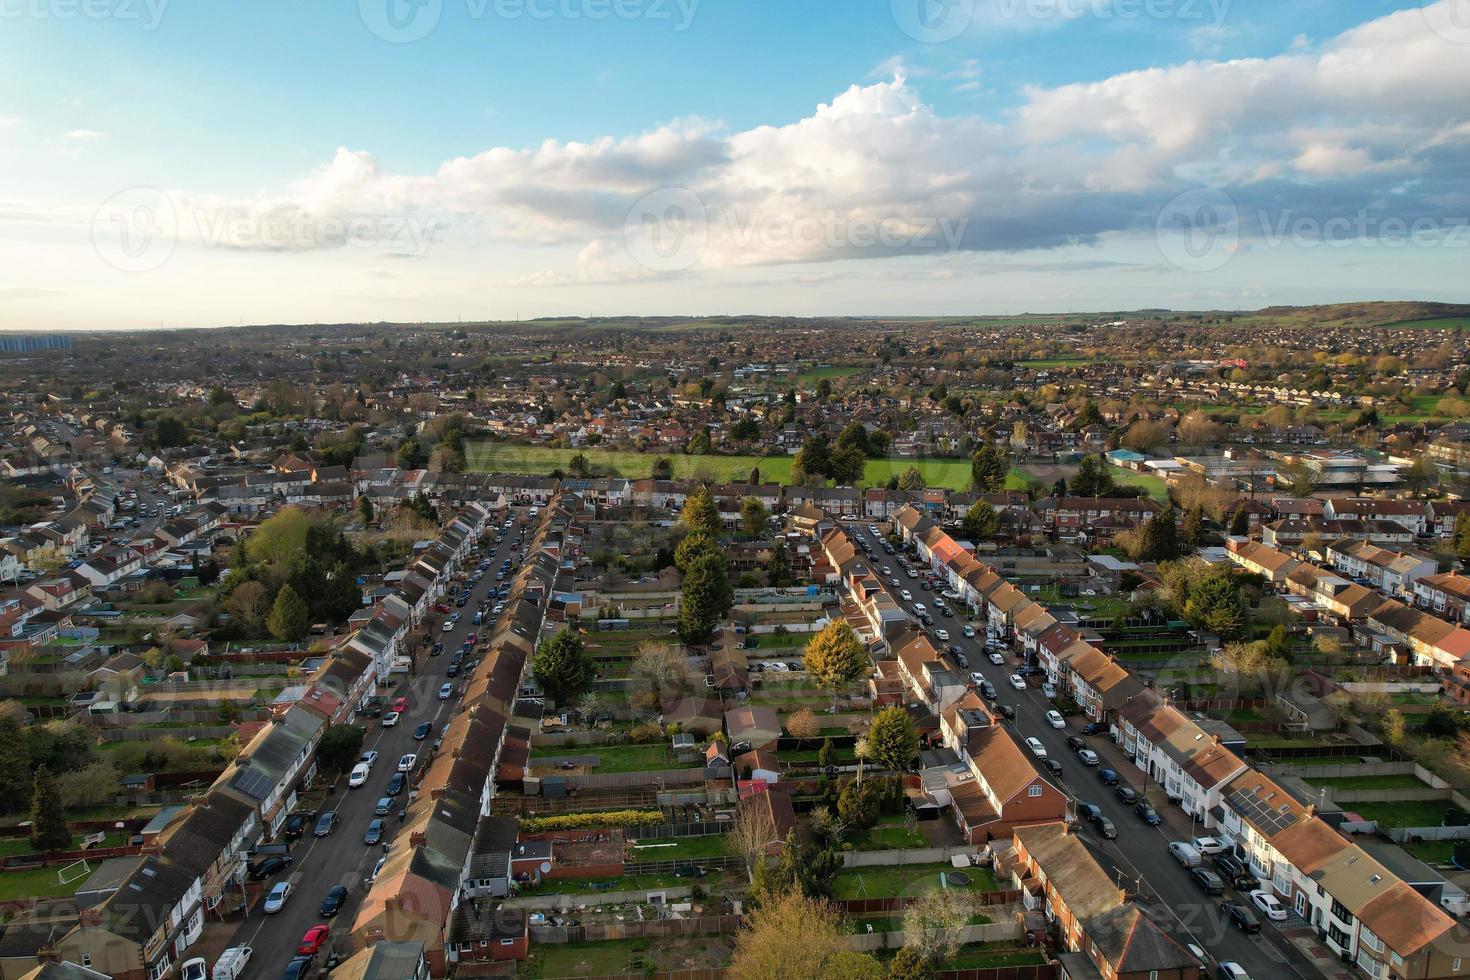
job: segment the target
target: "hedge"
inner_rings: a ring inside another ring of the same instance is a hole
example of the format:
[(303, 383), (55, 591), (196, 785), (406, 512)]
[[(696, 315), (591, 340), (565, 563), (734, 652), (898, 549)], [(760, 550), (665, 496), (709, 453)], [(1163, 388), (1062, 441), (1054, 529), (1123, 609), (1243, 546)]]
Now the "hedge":
[(615, 810), (589, 813), (523, 817), (520, 821), (520, 829), (526, 833), (535, 833), (582, 829), (624, 828), (650, 826), (664, 823), (664, 816), (660, 810)]

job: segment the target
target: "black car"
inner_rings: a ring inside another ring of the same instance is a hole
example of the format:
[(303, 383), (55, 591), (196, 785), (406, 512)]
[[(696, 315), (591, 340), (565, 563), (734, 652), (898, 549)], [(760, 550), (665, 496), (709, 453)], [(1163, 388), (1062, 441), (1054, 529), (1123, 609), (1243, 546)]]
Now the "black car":
[(1130, 787), (1123, 785), (1117, 785), (1114, 789), (1114, 793), (1117, 798), (1126, 805), (1131, 805), (1137, 802), (1139, 798), (1138, 793)]
[(1222, 908), (1231, 922), (1244, 933), (1252, 934), (1261, 932), (1261, 924), (1252, 912), (1243, 904), (1231, 902), (1222, 903)]
[(384, 827), (384, 818), (375, 818), (370, 823), (367, 829), (364, 833), (363, 842), (365, 846), (372, 846), (381, 842), (383, 837)]
[(429, 722), (423, 722), (414, 729), (413, 734), (414, 740), (421, 741), (427, 738), (433, 728)]
[(281, 976), (281, 980), (303, 980), (308, 976), (314, 957), (302, 955), (292, 959)]
[(252, 880), (259, 881), (268, 878), (291, 865), (292, 861), (291, 857), (286, 855), (278, 855), (264, 858), (249, 869), (249, 874)]
[(1108, 725), (1104, 723), (1095, 721), (1088, 723), (1082, 727), (1081, 734), (1085, 736), (1094, 736), (1108, 733)]
[(1074, 752), (1079, 751), (1087, 747), (1087, 743), (1078, 735), (1073, 734), (1067, 736), (1066, 741), (1067, 746)]
[(987, 680), (982, 680), (979, 686), (980, 691), (985, 699), (993, 701), (998, 697), (997, 690), (991, 682)]
[(446, 670), (445, 677), (453, 678), (459, 675), (459, 665), (455, 663), (450, 663)]
[(290, 814), (284, 826), (283, 833), (286, 840), (293, 841), (301, 838), (304, 834), (307, 826), (315, 814), (302, 812)]
[(1117, 836), (1117, 830), (1108, 817), (1103, 816), (1094, 822), (1098, 830), (1103, 837), (1107, 839), (1115, 839)]
[(1145, 800), (1139, 800), (1135, 806), (1135, 813), (1148, 824), (1152, 826), (1157, 826), (1161, 824), (1162, 819), (1153, 806)]
[(339, 884), (334, 886), (330, 889), (320, 905), (319, 914), (322, 918), (331, 918), (337, 914), (345, 903), (348, 893), (347, 887)]
[(1016, 716), (1016, 710), (1013, 705), (1003, 704), (997, 704), (996, 708), (1005, 718), (1014, 720)]
[(1212, 860), (1218, 873), (1231, 884), (1240, 890), (1248, 892), (1257, 889), (1261, 884), (1251, 872), (1244, 862), (1227, 852), (1222, 852), (1214, 856)]
[(1201, 866), (1197, 866), (1189, 870), (1191, 875), (1199, 887), (1209, 896), (1224, 895), (1224, 882), (1213, 872)]
[(1095, 822), (1103, 816), (1101, 809), (1098, 805), (1088, 802), (1077, 802), (1077, 809), (1080, 816), (1090, 822)]
[(1060, 761), (1054, 758), (1049, 757), (1042, 762), (1044, 766), (1051, 774), (1059, 776), (1063, 773), (1063, 768)]
[(968, 658), (962, 653), (954, 653), (954, 658), (960, 667), (964, 668), (968, 668)]
[(389, 782), (385, 790), (386, 795), (390, 796), (396, 796), (402, 793), (406, 785), (406, 774), (399, 772), (395, 772), (390, 778)]

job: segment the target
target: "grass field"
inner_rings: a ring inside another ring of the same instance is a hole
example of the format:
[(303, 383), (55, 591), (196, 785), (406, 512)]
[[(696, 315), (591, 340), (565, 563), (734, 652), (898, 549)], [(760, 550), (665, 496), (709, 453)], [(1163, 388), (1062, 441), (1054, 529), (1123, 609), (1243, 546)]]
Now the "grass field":
[(1340, 777), (1310, 777), (1305, 780), (1312, 785), (1325, 786), (1344, 789), (1354, 789), (1375, 790), (1424, 789), (1428, 785), (1411, 774)]
[(1392, 328), (1444, 329), (1442, 330), (1470, 329), (1470, 317), (1451, 317), (1434, 319), (1403, 321), (1385, 325)]
[(824, 365), (807, 369), (796, 375), (795, 380), (801, 383), (814, 383), (823, 379), (833, 380), (850, 377), (861, 372), (862, 368), (855, 366)]
[[(63, 897), (73, 895), (86, 879), (85, 875), (65, 885), (58, 883), (58, 866), (27, 870), (10, 870), (0, 875), (0, 903), (47, 897)], [(97, 867), (94, 861), (92, 867)]]
[(1374, 820), (1387, 827), (1428, 827), (1441, 825), (1447, 805), (1446, 801), (1409, 801), (1389, 803), (1363, 803), (1341, 804), (1345, 809), (1356, 813), (1368, 820)]
[[(834, 896), (843, 899), (905, 895), (913, 896), (941, 886), (940, 873), (956, 870), (948, 865), (932, 864), (903, 866), (873, 866), (839, 874), (834, 881)], [(982, 868), (969, 867), (962, 870), (971, 880), (964, 890), (973, 891), (993, 891), (998, 887), (989, 872)]]
[[(478, 472), (547, 475), (558, 469), (565, 470), (573, 456), (582, 453), (593, 466), (610, 468), (623, 478), (640, 479), (649, 477), (657, 454), (614, 450), (560, 448), (481, 442), (472, 445), (468, 452), (468, 469)], [(762, 479), (789, 484), (794, 457), (724, 456), (719, 455), (695, 456), (677, 454), (664, 456), (670, 461), (675, 479), (706, 479), (722, 482), (744, 481), (754, 468), (759, 468)], [(863, 481), (868, 485), (883, 485), (913, 465), (922, 473), (928, 486), (960, 490), (969, 485), (971, 464), (965, 459), (924, 459), (891, 458), (868, 460)]]
[(1040, 370), (1062, 367), (1079, 366), (1094, 363), (1093, 359), (1083, 358), (1062, 358), (1056, 358), (1020, 361), (1016, 364), (1021, 367)]

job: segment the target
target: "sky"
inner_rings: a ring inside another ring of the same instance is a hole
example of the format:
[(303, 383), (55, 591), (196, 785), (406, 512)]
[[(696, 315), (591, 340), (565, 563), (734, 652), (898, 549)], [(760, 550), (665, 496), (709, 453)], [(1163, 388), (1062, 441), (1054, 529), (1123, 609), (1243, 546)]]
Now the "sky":
[(114, 329), (356, 321), (440, 321), (632, 314), (953, 315), (1158, 308), (1215, 309), (1378, 299), (1470, 299), (1470, 0), (369, 0), (0, 0), (0, 329)]

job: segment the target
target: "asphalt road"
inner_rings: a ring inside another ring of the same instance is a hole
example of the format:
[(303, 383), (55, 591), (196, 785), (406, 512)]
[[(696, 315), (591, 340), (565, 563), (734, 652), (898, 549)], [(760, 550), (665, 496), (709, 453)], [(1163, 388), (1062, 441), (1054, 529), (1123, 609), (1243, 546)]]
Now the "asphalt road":
[[(385, 851), (382, 846), (365, 846), (362, 838), (402, 754), (417, 752), (421, 771), (440, 728), (447, 722), (459, 697), (440, 702), (437, 696), (452, 654), (473, 631), (483, 635), (493, 624), (472, 625), (473, 614), (489, 589), (499, 586), (494, 574), (503, 558), (512, 558), (512, 573), (521, 566), (514, 543), (517, 533), (526, 526), (525, 512), (514, 512), (516, 522), (501, 545), (485, 552), (492, 564), (464, 607), (452, 610), (462, 614), (460, 622), (447, 634), (436, 627), (432, 638), (445, 644), (443, 655), (426, 659), (422, 670), (410, 680), (402, 680), (384, 692), (391, 698), (407, 695), (410, 707), (394, 727), (384, 728), (377, 719), (362, 719), (368, 726), (363, 748), (380, 754), (365, 786), (347, 790), (344, 777), (322, 808), (337, 807), (339, 818), (335, 831), (323, 838), (314, 837), (310, 826), (291, 851), (292, 864), (288, 871), (293, 893), (280, 913), (264, 915), (261, 900), (237, 931), (230, 945), (250, 945), (255, 953), (246, 977), (268, 980), (279, 977), (295, 955), (302, 936), (313, 926), (324, 922), (331, 927), (334, 940), (343, 949), (367, 885), (366, 878)], [(350, 898), (334, 919), (321, 919), (318, 908), (332, 885), (346, 885)], [(401, 793), (385, 822), (385, 840), (391, 844), (398, 825), (397, 809), (407, 806), (408, 792)], [(426, 721), (432, 725), (425, 741), (413, 741), (413, 728)], [(318, 966), (325, 962), (325, 953), (317, 955)], [(452, 609), (454, 597), (446, 597)]]
[[(1018, 717), (1007, 723), (1022, 738), (1037, 737), (1050, 757), (1062, 762), (1063, 774), (1056, 778), (1074, 801), (1096, 803), (1113, 823), (1119, 836), (1106, 841), (1092, 825), (1083, 820), (1081, 838), (1101, 864), (1148, 909), (1154, 920), (1179, 942), (1197, 944), (1217, 960), (1234, 960), (1255, 980), (1271, 977), (1315, 977), (1315, 973), (1260, 914), (1262, 933), (1249, 937), (1230, 924), (1220, 908), (1220, 898), (1207, 897), (1167, 851), (1167, 842), (1188, 837), (1169, 828), (1169, 813), (1161, 827), (1149, 826), (1086, 766), (1066, 744), (1066, 737), (1080, 730), (1082, 721), (1070, 718), (1066, 729), (1053, 729), (1044, 716), (1050, 707), (1038, 688), (1014, 689), (1007, 679), (1024, 662), (1010, 649), (1003, 665), (991, 664), (984, 653), (985, 625), (974, 621), (977, 637), (968, 640), (961, 632), (966, 619), (958, 615), (950, 617), (935, 616), (935, 627), (947, 630), (968, 659), (968, 667), (950, 666), (964, 675), (977, 671), (995, 686), (999, 703), (1014, 705)], [(932, 611), (936, 594), (922, 587), (923, 578), (908, 579), (894, 556), (883, 555), (879, 541), (874, 541), (876, 565), (890, 564), (905, 589)], [(1142, 774), (1132, 764), (1114, 767), (1123, 781), (1142, 791)], [(1227, 888), (1227, 898), (1249, 905), (1245, 895)], [(1095, 751), (1110, 741), (1105, 735), (1089, 739)], [(867, 536), (866, 526), (853, 526), (852, 531)]]

